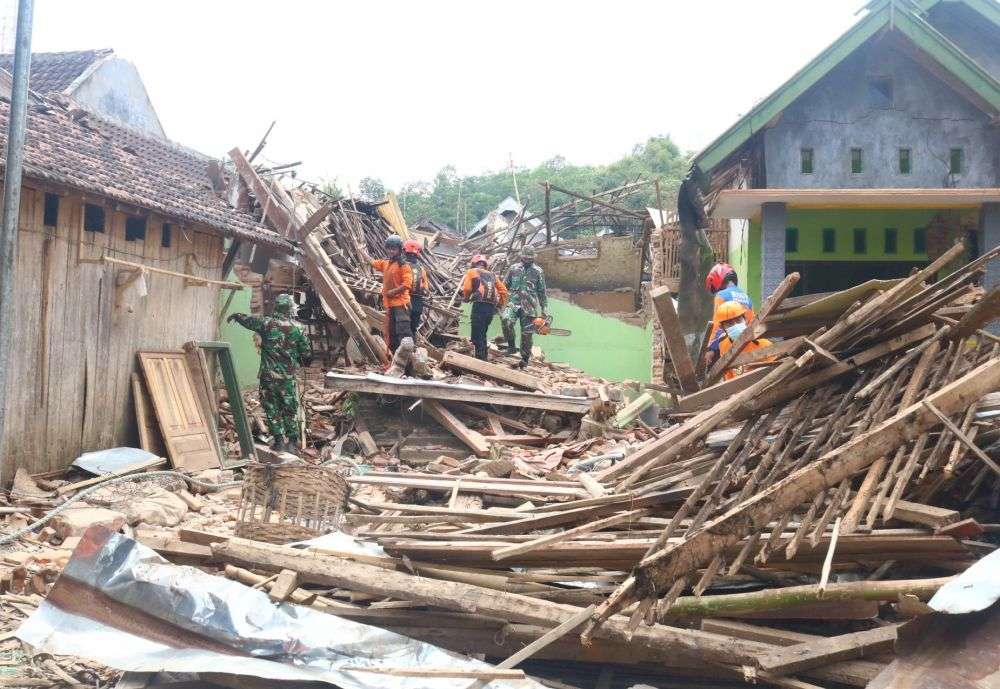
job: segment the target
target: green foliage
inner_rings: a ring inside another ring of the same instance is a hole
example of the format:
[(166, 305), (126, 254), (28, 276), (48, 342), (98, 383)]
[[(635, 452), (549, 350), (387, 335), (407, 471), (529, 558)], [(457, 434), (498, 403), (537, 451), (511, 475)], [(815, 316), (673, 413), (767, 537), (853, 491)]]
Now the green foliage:
[(344, 197), (344, 194), (338, 183), (336, 178), (331, 180), (323, 179), (320, 184), (320, 191), (330, 197), (335, 201)]
[[(587, 194), (608, 190), (640, 178), (649, 180), (660, 178), (662, 203), (669, 208), (680, 184), (690, 165), (690, 155), (681, 151), (668, 136), (651, 138), (635, 146), (630, 154), (608, 165), (573, 165), (559, 155), (531, 169), (515, 169), (522, 202), (532, 211), (540, 211), (544, 206), (544, 194), (541, 184), (546, 181), (563, 188)], [(465, 231), (491, 211), (507, 196), (516, 197), (513, 181), (509, 170), (459, 177), (454, 166), (449, 165), (441, 169), (432, 182), (420, 181), (404, 185), (396, 192), (409, 224), (425, 217)], [(650, 189), (627, 200), (626, 205), (636, 209), (655, 205), (655, 191)], [(570, 200), (565, 195), (553, 192), (551, 203), (556, 206)]]
[(369, 177), (364, 177), (359, 182), (359, 195), (365, 200), (372, 203), (377, 203), (382, 201), (386, 195), (386, 188), (381, 179)]

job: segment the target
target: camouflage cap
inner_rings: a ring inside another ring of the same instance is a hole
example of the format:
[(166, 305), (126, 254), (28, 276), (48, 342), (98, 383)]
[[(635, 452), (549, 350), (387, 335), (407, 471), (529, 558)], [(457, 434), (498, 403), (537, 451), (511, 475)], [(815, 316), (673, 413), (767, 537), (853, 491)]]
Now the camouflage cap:
[(523, 259), (533, 259), (536, 257), (536, 253), (534, 247), (529, 245), (522, 248), (519, 256)]

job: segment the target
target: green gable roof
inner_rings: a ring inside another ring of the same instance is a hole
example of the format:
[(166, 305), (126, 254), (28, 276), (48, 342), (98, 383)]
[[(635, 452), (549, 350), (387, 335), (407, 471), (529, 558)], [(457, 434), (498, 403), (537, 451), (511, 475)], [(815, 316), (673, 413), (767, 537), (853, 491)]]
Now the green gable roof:
[[(1000, 113), (1000, 83), (952, 42), (935, 29), (904, 0), (877, 0), (869, 5), (869, 12), (841, 37), (744, 116), (696, 156), (692, 163), (703, 172), (709, 172), (745, 143), (798, 98), (879, 31), (887, 28), (899, 31), (956, 78), (996, 113)], [(986, 19), (1000, 27), (1000, 7), (995, 0), (918, 0), (917, 10), (924, 12), (940, 2), (962, 2), (978, 12)]]

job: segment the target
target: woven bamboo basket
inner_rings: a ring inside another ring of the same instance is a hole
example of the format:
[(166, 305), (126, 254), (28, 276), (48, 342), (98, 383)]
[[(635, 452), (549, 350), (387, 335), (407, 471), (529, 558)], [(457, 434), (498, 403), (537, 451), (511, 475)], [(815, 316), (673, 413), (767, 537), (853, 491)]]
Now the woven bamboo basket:
[(253, 463), (247, 466), (237, 518), (236, 536), (277, 544), (283, 544), (315, 537), (338, 529), (347, 506), (349, 486), (341, 471), (332, 467), (310, 465), (303, 463), (275, 465)]

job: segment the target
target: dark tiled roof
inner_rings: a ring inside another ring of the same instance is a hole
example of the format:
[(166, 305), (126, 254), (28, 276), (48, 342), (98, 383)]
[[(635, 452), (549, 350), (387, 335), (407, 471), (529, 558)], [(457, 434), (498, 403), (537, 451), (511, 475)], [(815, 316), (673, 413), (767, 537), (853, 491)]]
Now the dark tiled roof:
[[(114, 53), (111, 49), (89, 50), (32, 54), (29, 88), (41, 94), (63, 92), (93, 63)], [(0, 58), (0, 68), (9, 72), (13, 72), (13, 54), (2, 54)]]
[[(76, 108), (64, 108), (56, 104), (29, 105), (25, 153), (25, 176), (88, 192), (184, 221), (205, 226), (227, 236), (268, 245), (288, 251), (292, 246), (274, 232), (263, 228), (251, 215), (235, 210), (214, 191), (208, 173), (209, 157), (169, 142), (145, 136)], [(6, 149), (9, 103), (0, 100), (0, 151)]]

